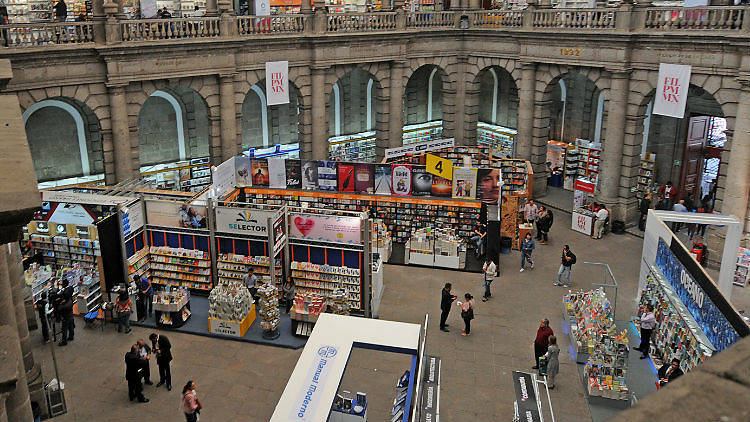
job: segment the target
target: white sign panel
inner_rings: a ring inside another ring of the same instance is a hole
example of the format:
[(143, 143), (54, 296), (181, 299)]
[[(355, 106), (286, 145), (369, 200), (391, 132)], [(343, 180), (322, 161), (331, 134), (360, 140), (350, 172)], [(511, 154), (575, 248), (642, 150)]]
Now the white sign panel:
[(81, 204), (64, 203), (60, 203), (54, 210), (48, 220), (55, 223), (62, 224), (70, 224), (86, 226), (94, 223), (94, 218)]
[(42, 191), (42, 201), (51, 202), (60, 202), (84, 204), (97, 205), (114, 205), (123, 204), (131, 201), (137, 198), (126, 196), (113, 196), (62, 191), (61, 191)]
[(268, 236), (268, 218), (272, 218), (274, 213), (233, 207), (216, 207), (215, 211), (216, 221), (216, 231), (224, 233), (233, 233), (247, 235), (251, 235)]
[(140, 0), (140, 5), (141, 17), (144, 19), (152, 19), (157, 18), (157, 9), (158, 9), (156, 0)]
[(210, 318), (210, 332), (212, 333), (225, 335), (239, 337), (241, 332), (240, 327), (240, 321), (230, 321)]
[[(267, 105), (288, 104), (289, 102), (288, 79), (288, 61), (280, 61), (276, 62), (266, 62), (266, 85)], [(267, 0), (256, 0), (256, 5), (258, 1), (269, 1)]]
[[(123, 209), (122, 218), (122, 225), (123, 237), (125, 238), (145, 225), (145, 219), (143, 207), (143, 204), (140, 200)], [(127, 212), (123, 211), (127, 208)]]
[(411, 144), (401, 147), (385, 149), (385, 159), (395, 158), (409, 154), (418, 154), (424, 152), (445, 148), (453, 147), (455, 143), (454, 138), (443, 139), (428, 141)]
[(231, 158), (224, 162), (213, 170), (212, 177), (212, 184), (217, 196), (222, 196), (234, 189), (236, 184), (235, 175), (235, 162), (234, 158)]
[(572, 215), (572, 229), (587, 235), (591, 235), (592, 231), (593, 217), (583, 214), (578, 213), (574, 211)]
[(268, 165), (269, 179), (269, 187), (274, 188), (286, 189), (287, 186), (286, 181), (286, 174), (285, 159), (281, 158), (267, 158)]
[(653, 110), (653, 114), (668, 116), (678, 118), (683, 118), (686, 106), (688, 90), (691, 74), (691, 65), (681, 65), (660, 63), (659, 74), (657, 88)]
[(270, 0), (255, 0), (254, 4), (255, 6), (255, 15), (258, 16), (269, 16), (270, 14)]
[(331, 372), (331, 368), (336, 359), (340, 360), (348, 358), (345, 356), (339, 356), (339, 347), (332, 345), (321, 345), (317, 351), (317, 355), (306, 376), (302, 381), (306, 387), (301, 389), (296, 400), (296, 405), (291, 408), (288, 421), (303, 422), (315, 421), (315, 410), (319, 405), (330, 406), (330, 404), (322, 404), (322, 387), (326, 385), (328, 379)]

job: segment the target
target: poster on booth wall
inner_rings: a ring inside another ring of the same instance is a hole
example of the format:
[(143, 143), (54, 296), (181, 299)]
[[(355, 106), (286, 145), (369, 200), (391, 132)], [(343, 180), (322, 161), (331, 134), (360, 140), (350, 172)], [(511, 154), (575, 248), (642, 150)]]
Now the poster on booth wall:
[(235, 164), (233, 160), (228, 160), (214, 168), (211, 175), (212, 177), (212, 184), (216, 195), (220, 197), (232, 191), (236, 187)]
[(250, 162), (251, 160), (247, 157), (235, 157), (235, 182), (237, 187), (248, 187), (252, 185), (250, 174)]
[(411, 195), (412, 189), (412, 166), (405, 164), (393, 164), (391, 171), (391, 184), (392, 194), (406, 196)]
[(476, 199), (476, 189), (477, 169), (469, 167), (454, 167), (453, 171), (452, 192), (452, 197), (458, 199)]
[(286, 176), (285, 159), (281, 158), (267, 158), (268, 167), (269, 187), (273, 188), (277, 188), (284, 189), (287, 187), (286, 180)]
[(483, 203), (492, 204), (496, 204), (499, 202), (500, 194), (500, 169), (494, 168), (483, 168), (478, 170), (477, 175), (477, 180), (480, 199)]
[(320, 215), (316, 215), (297, 213), (289, 213), (290, 223), (289, 237), (299, 239), (340, 243), (360, 244), (361, 240), (361, 233), (360, 228), (362, 220), (358, 217), (347, 217)]
[[(288, 79), (288, 61), (280, 61), (276, 62), (265, 62), (266, 74), (266, 85), (267, 105), (289, 104)], [(256, 8), (259, 3), (264, 3), (268, 9), (262, 16), (270, 15), (269, 0), (256, 0)]]
[(301, 161), (298, 159), (285, 159), (286, 179), (286, 187), (290, 189), (302, 189), (302, 176)]
[(266, 160), (261, 160), (257, 159), (251, 161), (251, 177), (253, 186), (262, 186), (266, 187), (269, 186), (269, 181), (268, 164)]
[(452, 180), (448, 179), (438, 176), (432, 176), (431, 196), (442, 197), (451, 197), (452, 193)]
[(146, 216), (148, 225), (167, 227), (176, 227), (198, 229), (202, 229), (207, 228), (207, 207), (170, 201), (152, 200), (146, 200)]
[(433, 175), (427, 172), (426, 166), (416, 165), (412, 167), (412, 196), (427, 196), (431, 194)]
[(65, 203), (54, 203), (50, 205), (51, 212), (49, 215), (48, 221), (61, 224), (90, 225), (95, 223), (97, 219), (96, 216), (81, 204)]
[(355, 168), (354, 164), (344, 163), (338, 163), (338, 192), (354, 192), (356, 183), (355, 176)]
[(333, 161), (318, 161), (318, 187), (320, 190), (335, 191), (337, 190), (337, 162)]
[(374, 193), (374, 166), (369, 163), (356, 163), (355, 166), (355, 188), (356, 192), (363, 193), (367, 193), (371, 194)]
[(691, 65), (683, 65), (660, 63), (658, 81), (654, 102), (653, 113), (655, 114), (679, 118), (683, 118), (685, 110), (691, 74)]
[(140, 0), (140, 13), (142, 19), (152, 19), (157, 18), (157, 13), (158, 9), (156, 0)]
[(309, 190), (313, 190), (317, 189), (318, 185), (318, 162), (314, 160), (303, 160), (301, 165), (302, 175), (302, 189)]
[(375, 164), (374, 169), (374, 194), (381, 194), (390, 195), (392, 191), (391, 186), (391, 164)]

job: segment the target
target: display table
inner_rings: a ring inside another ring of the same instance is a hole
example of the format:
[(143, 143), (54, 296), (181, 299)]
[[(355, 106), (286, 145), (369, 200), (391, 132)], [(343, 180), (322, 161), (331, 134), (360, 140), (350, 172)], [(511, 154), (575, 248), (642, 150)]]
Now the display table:
[(454, 269), (461, 269), (465, 268), (466, 256), (466, 244), (450, 229), (426, 228), (423, 228), (412, 231), (412, 236), (405, 245), (405, 250), (404, 263), (411, 264)]
[(209, 332), (216, 334), (238, 337), (243, 337), (256, 318), (255, 305), (253, 304), (250, 312), (241, 321), (233, 320), (224, 320), (216, 318), (208, 317)]
[(292, 334), (297, 336), (308, 337), (312, 332), (313, 328), (319, 317), (325, 310), (326, 306), (325, 299), (320, 295), (313, 293), (296, 293), (294, 299), (294, 303), (289, 313), (292, 324), (291, 325)]
[(190, 292), (186, 289), (169, 292), (160, 292), (154, 295), (153, 308), (156, 325), (162, 328), (177, 328), (182, 326), (191, 315), (190, 308)]
[(575, 208), (572, 214), (572, 229), (581, 233), (591, 236), (593, 232), (594, 214), (590, 211), (580, 208)]

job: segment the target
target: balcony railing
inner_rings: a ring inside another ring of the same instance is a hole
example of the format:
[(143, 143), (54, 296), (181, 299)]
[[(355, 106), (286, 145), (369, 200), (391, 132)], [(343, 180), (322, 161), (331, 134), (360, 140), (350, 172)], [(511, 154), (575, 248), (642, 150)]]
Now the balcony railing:
[(346, 13), (340, 14), (289, 14), (265, 16), (234, 16), (137, 20), (117, 20), (111, 19), (85, 22), (13, 24), (0, 26), (0, 48), (19, 48), (92, 43), (111, 44), (122, 42), (147, 42), (155, 40), (222, 38), (238, 38), (268, 35), (300, 35), (305, 34), (324, 35), (328, 33), (361, 33), (395, 31), (419, 31), (437, 29), (504, 31), (553, 31), (562, 30), (611, 33), (631, 33), (661, 31), (703, 35), (710, 33), (750, 36), (750, 6), (680, 8), (676, 7), (635, 7), (620, 8), (495, 10)]
[(54, 23), (16, 24), (0, 26), (0, 46), (7, 47), (26, 47), (47, 46), (69, 44), (80, 44), (93, 42), (93, 24), (85, 22), (58, 22)]

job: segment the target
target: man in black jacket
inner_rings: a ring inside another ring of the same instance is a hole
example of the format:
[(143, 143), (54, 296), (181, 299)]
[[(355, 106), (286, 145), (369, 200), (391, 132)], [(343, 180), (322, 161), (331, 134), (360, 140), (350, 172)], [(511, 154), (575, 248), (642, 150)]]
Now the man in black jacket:
[(156, 386), (157, 387), (166, 384), (168, 392), (172, 390), (171, 381), (170, 363), (172, 359), (171, 348), (171, 344), (169, 340), (166, 336), (155, 333), (152, 333), (149, 337), (152, 343), (153, 349), (156, 354), (156, 360), (159, 370), (160, 379)]
[(59, 344), (61, 346), (67, 345), (68, 340), (73, 341), (74, 339), (74, 327), (75, 329), (73, 312), (72, 287), (68, 286), (68, 282), (67, 279), (62, 282), (63, 289), (60, 295), (60, 305), (55, 308), (59, 315), (62, 323), (62, 338)]
[(451, 283), (446, 283), (442, 290), (441, 305), (440, 331), (448, 332), (446, 321), (451, 308), (452, 302), (457, 299), (457, 296), (451, 294), (451, 290), (452, 286)]
[(140, 357), (138, 344), (133, 344), (129, 352), (125, 354), (126, 372), (126, 379), (128, 383), (128, 392), (130, 401), (136, 399), (140, 402), (145, 403), (150, 401), (142, 395), (143, 387), (141, 380), (142, 358)]
[(146, 385), (151, 385), (153, 384), (150, 379), (150, 367), (151, 347), (147, 345), (143, 339), (138, 339), (137, 343), (139, 350), (139, 354), (142, 360), (142, 370), (141, 374)]
[(651, 206), (651, 194), (646, 194), (641, 200), (639, 204), (640, 217), (639, 222), (639, 228), (641, 231), (645, 231), (647, 215), (649, 210)]
[(681, 376), (683, 372), (679, 366), (681, 362), (676, 358), (671, 361), (671, 364), (664, 364), (658, 371), (659, 382), (659, 386), (661, 387)]

